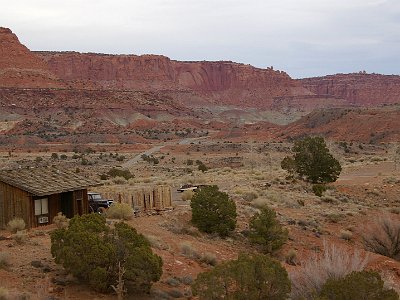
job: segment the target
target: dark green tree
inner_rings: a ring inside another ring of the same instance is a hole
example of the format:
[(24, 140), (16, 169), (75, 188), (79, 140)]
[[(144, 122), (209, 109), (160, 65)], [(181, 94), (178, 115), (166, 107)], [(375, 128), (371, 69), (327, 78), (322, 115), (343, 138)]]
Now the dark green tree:
[(235, 202), (229, 198), (228, 194), (220, 191), (216, 185), (212, 186), (202, 187), (200, 191), (196, 192), (191, 201), (192, 215), (192, 223), (201, 231), (208, 233), (217, 233), (221, 236), (226, 236), (235, 229), (237, 215)]
[[(339, 161), (335, 159), (329, 151), (323, 138), (321, 137), (307, 137), (301, 140), (296, 141), (292, 150), (294, 153), (294, 168), (296, 173), (301, 177), (313, 183), (327, 183), (336, 181), (342, 169)], [(281, 164), (283, 168), (289, 171), (293, 167), (289, 157), (285, 157)]]
[(281, 162), (281, 168), (287, 171), (292, 177), (296, 172), (296, 165), (295, 161), (292, 157), (286, 156)]
[(267, 299), (274, 300), (287, 299), (290, 291), (290, 282), (286, 270), (281, 266), (279, 262), (265, 255), (254, 255), (240, 254), (238, 260), (229, 261), (219, 265), (210, 271), (199, 274), (192, 287), (193, 293), (201, 299), (235, 299), (239, 300), (256, 299)]
[(387, 289), (384, 287), (384, 283), (380, 276), (377, 272), (369, 271), (363, 271), (359, 272), (353, 272), (344, 277), (345, 278), (335, 279), (331, 278), (326, 281), (321, 290), (319, 299), (324, 300), (361, 300), (365, 299), (372, 300), (399, 300), (399, 295), (392, 289)]
[(69, 228), (57, 229), (51, 233), (51, 252), (57, 263), (63, 265), (66, 270), (77, 278), (88, 283), (94, 289), (104, 292), (111, 291), (111, 285), (117, 284), (119, 268), (122, 267), (125, 271), (123, 279), (131, 291), (149, 292), (152, 282), (158, 281), (162, 273), (162, 261), (160, 257), (152, 253), (149, 243), (142, 235), (137, 233), (135, 229), (124, 223), (116, 223), (113, 229), (106, 225), (105, 218), (97, 213), (80, 216), (76, 216), (70, 220)]
[(283, 228), (277, 219), (276, 214), (274, 210), (266, 206), (261, 209), (260, 213), (256, 213), (252, 218), (249, 225), (250, 229), (249, 236), (251, 242), (261, 246), (264, 253), (272, 253), (280, 249), (287, 240), (288, 236), (288, 232), (286, 228)]

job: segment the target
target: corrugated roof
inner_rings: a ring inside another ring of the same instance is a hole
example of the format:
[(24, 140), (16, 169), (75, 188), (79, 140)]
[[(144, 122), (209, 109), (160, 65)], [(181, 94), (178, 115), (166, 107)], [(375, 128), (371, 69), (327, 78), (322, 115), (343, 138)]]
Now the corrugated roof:
[(42, 196), (77, 190), (83, 189), (92, 186), (102, 185), (100, 182), (87, 178), (70, 171), (62, 170), (52, 167), (43, 167), (39, 168), (20, 169), (8, 170), (0, 170), (0, 181), (19, 188), (32, 194), (38, 196)]

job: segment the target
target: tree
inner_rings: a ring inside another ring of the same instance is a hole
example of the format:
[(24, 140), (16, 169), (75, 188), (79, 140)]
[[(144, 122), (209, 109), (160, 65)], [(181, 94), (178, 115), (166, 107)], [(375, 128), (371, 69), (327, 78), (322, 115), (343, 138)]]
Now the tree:
[(261, 246), (264, 253), (272, 253), (280, 249), (286, 241), (288, 237), (288, 233), (287, 229), (283, 228), (277, 219), (275, 211), (266, 206), (261, 209), (260, 213), (256, 213), (252, 218), (249, 225), (250, 229), (249, 238), (252, 243), (257, 244)]
[(398, 294), (392, 289), (388, 289), (384, 288), (384, 283), (380, 276), (377, 272), (369, 271), (363, 271), (359, 272), (353, 272), (342, 278), (337, 279), (331, 278), (326, 281), (321, 290), (319, 299), (324, 300), (351, 300), (358, 299), (381, 300), (398, 300), (399, 298)]
[(281, 162), (281, 168), (289, 172), (290, 176), (293, 176), (296, 172), (296, 165), (295, 161), (292, 157), (286, 156)]
[(287, 299), (290, 291), (290, 282), (286, 270), (281, 266), (279, 262), (265, 255), (254, 255), (240, 254), (238, 260), (229, 261), (219, 265), (210, 271), (199, 274), (192, 287), (193, 293), (201, 299), (269, 299), (274, 300)]
[(321, 137), (308, 137), (295, 142), (293, 149), (294, 155), (293, 159), (294, 161), (294, 167), (291, 159), (291, 157), (285, 157), (281, 163), (281, 167), (289, 171), (293, 168), (295, 172), (300, 176), (313, 183), (327, 183), (336, 181), (342, 169), (339, 161), (335, 159), (329, 151), (323, 138)]
[(226, 193), (219, 191), (218, 187), (214, 185), (215, 186), (210, 186), (202, 187), (193, 197), (191, 201), (192, 215), (192, 223), (201, 231), (208, 233), (217, 233), (221, 236), (226, 236), (235, 229), (236, 223), (236, 206), (234, 201), (230, 199)]
[[(149, 292), (152, 282), (158, 281), (162, 273), (162, 261), (160, 257), (152, 253), (149, 243), (143, 235), (137, 233), (135, 229), (124, 223), (116, 223), (113, 229), (106, 225), (105, 218), (97, 213), (80, 216), (76, 216), (70, 220), (68, 228), (57, 229), (51, 233), (51, 252), (57, 264), (62, 264), (67, 271), (81, 280), (89, 283), (92, 288), (104, 292), (111, 291), (111, 286), (117, 282), (124, 281), (131, 290)], [(121, 267), (124, 271), (122, 280), (120, 275)]]

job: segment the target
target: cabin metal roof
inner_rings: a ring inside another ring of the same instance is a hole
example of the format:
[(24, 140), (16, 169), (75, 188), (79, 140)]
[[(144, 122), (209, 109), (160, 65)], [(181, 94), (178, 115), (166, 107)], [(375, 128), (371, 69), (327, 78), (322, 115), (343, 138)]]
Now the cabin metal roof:
[(67, 170), (62, 170), (52, 167), (43, 167), (41, 168), (25, 168), (10, 170), (0, 170), (0, 181), (23, 190), (36, 196), (43, 196), (78, 190), (84, 189), (93, 186), (102, 185), (98, 181), (90, 179)]

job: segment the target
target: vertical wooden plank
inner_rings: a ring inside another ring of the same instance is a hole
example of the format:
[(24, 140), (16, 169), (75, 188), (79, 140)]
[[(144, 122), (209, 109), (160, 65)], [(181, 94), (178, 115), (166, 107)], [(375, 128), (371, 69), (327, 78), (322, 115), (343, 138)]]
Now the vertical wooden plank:
[(0, 228), (5, 228), (6, 224), (4, 222), (4, 191), (2, 190), (0, 190)]

